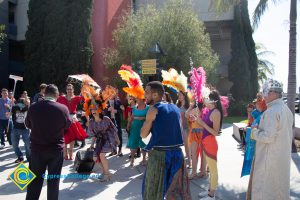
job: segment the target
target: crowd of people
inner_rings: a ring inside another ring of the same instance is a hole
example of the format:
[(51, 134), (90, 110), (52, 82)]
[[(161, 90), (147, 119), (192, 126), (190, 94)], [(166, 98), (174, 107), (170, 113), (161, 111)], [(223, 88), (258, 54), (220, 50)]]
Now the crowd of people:
[[(89, 85), (88, 81), (84, 82), (79, 95), (74, 95), (74, 86), (70, 83), (66, 85), (66, 94), (62, 94), (54, 84), (40, 84), (40, 92), (36, 94), (31, 102), (25, 90), (17, 102), (7, 89), (1, 89), (0, 108), (0, 129), (1, 149), (5, 144), (5, 133), (8, 141), (12, 146), (17, 159), (15, 163), (24, 162), (24, 156), (19, 147), (20, 136), (24, 142), (26, 158), (29, 162), (29, 167), (37, 177), (28, 186), (26, 199), (31, 200), (39, 199), (44, 179), (43, 175), (47, 169), (49, 174), (56, 174), (60, 176), (64, 160), (73, 160), (74, 145), (76, 141), (84, 141), (89, 135), (93, 139), (88, 149), (93, 151), (93, 159), (103, 172), (99, 178), (101, 182), (110, 181), (111, 177), (107, 156), (123, 156), (122, 149), (122, 128), (126, 130), (128, 137), (126, 148), (130, 148), (129, 167), (135, 167), (135, 157), (142, 155), (142, 161), (140, 165), (146, 166), (142, 189), (142, 195), (144, 200), (169, 199), (191, 199), (189, 185), (190, 179), (210, 177), (207, 191), (199, 193), (199, 199), (215, 199), (215, 195), (218, 185), (218, 144), (216, 138), (220, 133), (224, 116), (228, 107), (228, 99), (219, 95), (218, 91), (206, 83), (205, 71), (201, 68), (191, 70), (189, 87), (187, 77), (173, 69), (162, 72), (162, 82), (156, 81), (149, 82), (144, 87), (139, 75), (132, 70), (130, 66), (123, 65), (119, 71), (120, 77), (129, 85), (122, 90), (127, 93), (127, 102), (123, 105), (118, 95), (118, 89), (108, 86), (99, 91)], [(249, 122), (247, 127), (241, 130), (242, 146), (245, 150), (245, 157), (241, 175), (250, 175), (247, 199), (289, 199), (289, 170), (291, 153), (292, 131), (292, 114), (281, 100), (282, 86), (277, 82), (273, 80), (265, 84), (263, 90), (247, 108)], [(47, 199), (58, 199), (59, 191), (59, 179), (47, 180)], [(85, 116), (84, 124), (80, 124), (76, 114), (80, 106)], [(169, 92), (165, 92), (165, 86), (170, 88), (177, 96), (177, 101), (173, 101)], [(150, 136), (150, 140), (147, 144), (141, 139)], [(127, 123), (125, 127), (121, 127), (122, 117)], [(189, 174), (187, 169), (191, 169)]]

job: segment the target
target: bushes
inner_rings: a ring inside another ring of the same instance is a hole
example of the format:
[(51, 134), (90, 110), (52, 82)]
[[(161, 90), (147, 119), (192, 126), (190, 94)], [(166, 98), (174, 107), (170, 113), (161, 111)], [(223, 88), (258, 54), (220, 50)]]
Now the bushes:
[(248, 103), (248, 102), (243, 101), (237, 102), (231, 101), (228, 109), (229, 116), (247, 116), (247, 112), (246, 107)]

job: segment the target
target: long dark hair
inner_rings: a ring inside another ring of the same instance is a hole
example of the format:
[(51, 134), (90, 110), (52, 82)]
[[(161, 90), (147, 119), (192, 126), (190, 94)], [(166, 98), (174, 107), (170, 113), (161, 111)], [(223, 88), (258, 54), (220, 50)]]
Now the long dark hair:
[(218, 91), (214, 89), (214, 90), (211, 91), (209, 95), (209, 99), (215, 101), (216, 109), (218, 109), (220, 111), (221, 115), (220, 125), (220, 129), (222, 128), (223, 114), (223, 110), (221, 102), (219, 93)]
[(170, 93), (166, 92), (164, 93), (166, 98), (165, 101), (169, 103), (173, 103), (173, 101), (171, 97)]
[[(188, 109), (190, 104), (189, 98), (188, 97), (187, 92), (178, 91), (184, 95), (184, 98), (185, 104), (183, 105), (185, 109)], [(181, 108), (182, 106), (182, 102), (178, 99), (176, 104), (177, 106), (177, 107)]]
[[(102, 112), (100, 113), (96, 113), (98, 114), (100, 119), (103, 120), (104, 116), (106, 116), (103, 112), (108, 112), (105, 110)], [(93, 115), (92, 113), (89, 117), (91, 117), (89, 118), (95, 120), (94, 116)]]

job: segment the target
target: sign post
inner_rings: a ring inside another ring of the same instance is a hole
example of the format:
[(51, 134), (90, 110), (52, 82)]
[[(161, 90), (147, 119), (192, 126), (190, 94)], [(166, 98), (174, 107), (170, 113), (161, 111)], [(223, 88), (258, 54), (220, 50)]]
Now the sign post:
[(141, 60), (141, 62), (142, 74), (149, 75), (157, 74), (156, 73), (157, 68), (156, 65), (156, 59), (149, 59), (145, 60)]

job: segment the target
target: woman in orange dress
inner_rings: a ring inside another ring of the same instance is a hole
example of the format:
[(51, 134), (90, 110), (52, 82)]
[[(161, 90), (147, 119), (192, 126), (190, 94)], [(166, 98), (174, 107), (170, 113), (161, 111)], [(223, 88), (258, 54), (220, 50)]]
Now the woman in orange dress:
[[(205, 160), (203, 156), (203, 150), (201, 147), (203, 131), (203, 127), (199, 125), (196, 121), (197, 117), (202, 115), (203, 103), (198, 103), (197, 107), (195, 106), (195, 102), (192, 102), (188, 110), (186, 112), (186, 117), (189, 121), (189, 129), (190, 131), (188, 137), (188, 143), (191, 151), (192, 165), (192, 171), (190, 175), (189, 174), (189, 179), (194, 179), (197, 175), (202, 178), (206, 176), (206, 165)], [(201, 161), (201, 165), (199, 174), (197, 174), (197, 170), (199, 155), (202, 157), (200, 157)]]

